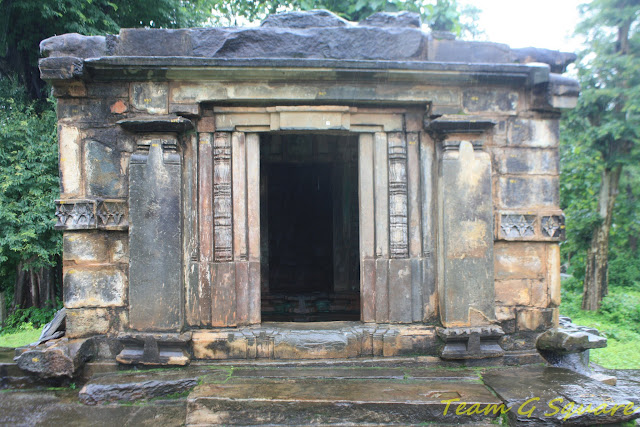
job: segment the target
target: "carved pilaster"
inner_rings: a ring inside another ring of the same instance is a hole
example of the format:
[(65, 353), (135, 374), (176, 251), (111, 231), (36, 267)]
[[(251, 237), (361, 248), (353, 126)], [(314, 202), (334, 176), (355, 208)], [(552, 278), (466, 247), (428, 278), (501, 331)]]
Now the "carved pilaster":
[(407, 188), (407, 147), (405, 137), (403, 133), (388, 133), (389, 191), (389, 216), (390, 258), (408, 258), (408, 241), (407, 208), (408, 195)]
[(231, 261), (233, 257), (232, 203), (231, 160), (231, 134), (227, 132), (215, 132), (214, 137), (213, 157), (214, 163), (213, 197), (214, 219), (214, 261), (218, 262), (223, 261)]

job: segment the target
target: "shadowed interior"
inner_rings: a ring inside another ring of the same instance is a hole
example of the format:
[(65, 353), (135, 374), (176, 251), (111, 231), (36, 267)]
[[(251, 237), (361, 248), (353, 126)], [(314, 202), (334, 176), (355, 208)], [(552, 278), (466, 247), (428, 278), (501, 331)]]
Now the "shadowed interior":
[(262, 320), (267, 321), (321, 321), (360, 320), (359, 299), (357, 137), (337, 135), (264, 134), (261, 141), (261, 182), (262, 300)]

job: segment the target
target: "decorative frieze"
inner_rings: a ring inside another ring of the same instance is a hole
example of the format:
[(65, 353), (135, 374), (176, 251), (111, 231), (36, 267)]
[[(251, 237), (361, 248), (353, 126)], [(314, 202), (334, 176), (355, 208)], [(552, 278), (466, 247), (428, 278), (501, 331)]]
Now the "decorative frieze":
[(496, 220), (496, 240), (538, 241), (560, 241), (565, 239), (565, 221), (564, 216), (561, 212), (543, 213), (503, 211), (498, 211), (495, 216)]
[(98, 228), (109, 230), (124, 230), (128, 228), (128, 204), (123, 200), (97, 200), (97, 210), (96, 215)]
[(94, 229), (111, 230), (124, 230), (128, 229), (128, 210), (126, 201), (119, 199), (70, 199), (68, 200), (56, 200), (56, 210), (55, 215), (58, 219), (54, 229), (63, 230), (90, 230)]

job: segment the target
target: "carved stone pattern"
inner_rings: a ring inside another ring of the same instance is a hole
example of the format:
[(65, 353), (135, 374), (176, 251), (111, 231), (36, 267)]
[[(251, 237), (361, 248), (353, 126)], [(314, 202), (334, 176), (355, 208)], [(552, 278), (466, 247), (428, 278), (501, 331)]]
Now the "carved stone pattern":
[(84, 229), (92, 229), (96, 228), (95, 202), (90, 200), (83, 201), (74, 201), (72, 202), (56, 201), (56, 214), (58, 221), (55, 227), (57, 229), (73, 230)]
[(516, 238), (520, 237), (535, 236), (535, 228), (536, 216), (534, 215), (502, 214), (500, 227), (504, 237)]
[(214, 209), (214, 261), (231, 261), (233, 256), (232, 237), (232, 204), (231, 161), (231, 137), (230, 133), (224, 132), (218, 132), (214, 134), (214, 151), (213, 155), (214, 165), (213, 199)]
[(541, 230), (544, 237), (564, 238), (564, 217), (557, 215), (553, 215), (551, 216), (543, 216), (541, 220)]
[(389, 186), (389, 207), (390, 247), (390, 254), (391, 258), (408, 258), (408, 242), (407, 205), (408, 201), (407, 178), (407, 149), (406, 140), (403, 134), (389, 134), (388, 142)]
[(128, 220), (126, 212), (127, 210), (127, 204), (123, 201), (107, 201), (98, 201), (97, 210), (98, 228), (107, 228), (128, 227)]

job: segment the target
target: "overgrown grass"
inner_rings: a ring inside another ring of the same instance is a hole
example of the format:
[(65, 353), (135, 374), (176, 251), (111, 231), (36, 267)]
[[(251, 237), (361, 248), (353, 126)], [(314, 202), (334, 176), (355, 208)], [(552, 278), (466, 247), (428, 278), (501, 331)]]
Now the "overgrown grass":
[(0, 335), (0, 347), (7, 347), (11, 348), (20, 347), (31, 343), (37, 341), (40, 335), (41, 331), (40, 329), (36, 329), (32, 327), (24, 327), (26, 328), (11, 333)]
[(602, 366), (611, 369), (640, 369), (640, 290), (630, 287), (610, 287), (609, 294), (603, 301), (601, 309), (597, 312), (581, 311), (581, 283), (575, 279), (571, 278), (563, 281), (562, 295), (561, 314), (570, 317), (575, 324), (597, 328), (608, 340), (607, 348), (590, 350), (590, 360)]

